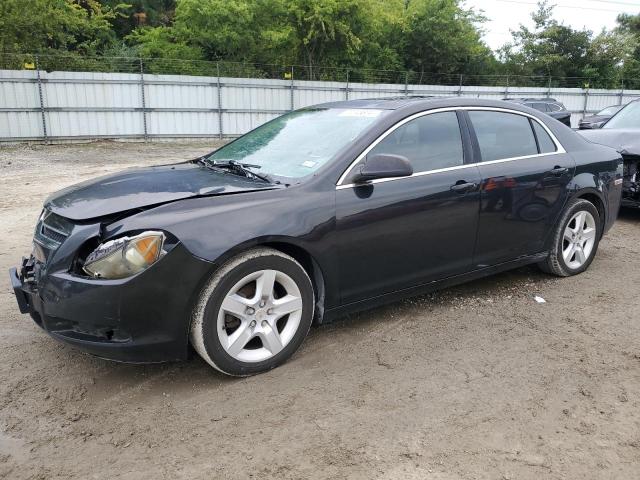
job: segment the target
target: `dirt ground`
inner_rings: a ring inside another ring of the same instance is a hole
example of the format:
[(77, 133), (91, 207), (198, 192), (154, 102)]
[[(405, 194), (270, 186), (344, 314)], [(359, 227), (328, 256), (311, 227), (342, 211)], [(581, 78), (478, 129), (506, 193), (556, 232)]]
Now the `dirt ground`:
[[(313, 329), (299, 352), (288, 363), (269, 373), (246, 379), (230, 379), (217, 373), (196, 357), (185, 363), (139, 366), (111, 363), (83, 354), (48, 337), (27, 317), (19, 314), (7, 276), (0, 284), (0, 477), (15, 479), (244, 479), (248, 478), (309, 479), (638, 479), (640, 471), (640, 212), (626, 211), (602, 244), (590, 271), (573, 278), (555, 279), (529, 267), (381, 308)], [(57, 189), (97, 175), (134, 165), (172, 162), (207, 152), (212, 144), (165, 144), (104, 143), (67, 146), (0, 147), (0, 272), (5, 272), (29, 252), (33, 227), (45, 197)], [(548, 302), (536, 304), (535, 294)]]

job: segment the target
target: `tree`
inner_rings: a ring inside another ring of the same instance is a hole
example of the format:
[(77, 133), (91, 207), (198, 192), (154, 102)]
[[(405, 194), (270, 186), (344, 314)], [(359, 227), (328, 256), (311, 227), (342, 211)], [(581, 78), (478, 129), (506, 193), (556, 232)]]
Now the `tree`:
[(266, 61), (260, 58), (260, 53), (270, 48), (277, 52), (280, 48), (278, 44), (281, 39), (273, 33), (274, 13), (281, 10), (282, 0), (267, 1), (263, 0), (248, 1), (244, 0), (181, 0), (177, 4), (173, 23), (169, 26), (139, 28), (127, 37), (128, 42), (139, 46), (143, 56), (153, 56), (210, 60), (222, 60), (246, 62)]
[(318, 64), (331, 67), (374, 68), (399, 68), (402, 64), (399, 53), (386, 36), (396, 31), (383, 21), (394, 17), (381, 0), (317, 0), (313, 2), (302, 0), (182, 0), (177, 3), (174, 23), (168, 27), (139, 28), (127, 37), (128, 41), (139, 48), (142, 55), (172, 56), (179, 52), (182, 57), (254, 63), (287, 65), (306, 65), (308, 78), (320, 78), (315, 68)]
[[(590, 60), (589, 56), (592, 37), (592, 32), (587, 30), (575, 30), (559, 23), (553, 17), (553, 6), (548, 5), (548, 0), (544, 0), (538, 3), (538, 8), (532, 15), (534, 26), (533, 31), (521, 24), (517, 31), (512, 31), (513, 41), (501, 49), (500, 53), (509, 72), (518, 75), (541, 77), (582, 77), (585, 69), (589, 64)], [(568, 86), (579, 86), (580, 79), (574, 78), (576, 85)], [(541, 78), (541, 82), (546, 82), (545, 78)]]
[(288, 23), (292, 28), (292, 33), (295, 43), (298, 47), (298, 59), (304, 59), (303, 63), (308, 65), (310, 78), (313, 78), (312, 68), (316, 64), (336, 65), (340, 60), (351, 58), (360, 50), (362, 43), (360, 35), (366, 22), (367, 15), (363, 8), (364, 2), (360, 0), (322, 0), (311, 2), (304, 0), (289, 0), (286, 9)]
[(121, 14), (111, 22), (115, 33), (120, 40), (139, 27), (147, 26), (152, 27), (163, 26), (167, 26), (171, 24), (174, 17), (176, 0), (101, 0), (102, 4), (113, 9), (120, 6)]
[[(348, 73), (350, 81), (399, 83), (405, 80), (404, 70), (410, 72), (409, 82), (457, 83), (463, 74), (465, 83), (504, 83), (502, 75), (509, 74), (511, 85), (548, 85), (551, 77), (554, 85), (617, 88), (621, 85), (640, 87), (640, 15), (619, 15), (617, 28), (594, 35), (592, 31), (574, 29), (560, 23), (553, 17), (553, 7), (548, 0), (540, 1), (532, 15), (533, 29), (522, 26), (512, 32), (512, 40), (498, 51), (498, 57), (482, 42), (484, 15), (464, 6), (462, 0), (0, 0), (0, 52), (40, 54), (42, 66), (46, 54), (64, 54), (67, 64), (51, 59), (50, 68), (138, 70), (138, 61), (110, 59), (105, 57), (145, 57), (145, 67), (151, 72), (211, 75), (219, 72), (213, 61), (222, 60), (223, 75), (283, 77), (293, 64), (295, 78), (344, 80)], [(20, 66), (28, 57), (4, 56), (13, 59), (10, 68)]]
[(420, 74), (419, 81), (428, 72), (449, 74), (466, 73), (478, 73), (489, 63), (492, 56), (490, 49), (482, 42), (480, 26), (486, 19), (471, 9), (463, 9), (458, 0), (404, 0), (405, 16), (403, 56), (406, 68), (418, 70)]
[(623, 14), (617, 17), (618, 27), (614, 33), (618, 36), (618, 40), (622, 51), (620, 62), (620, 85), (625, 84), (627, 88), (640, 89), (640, 14), (635, 15)]
[(30, 53), (42, 53), (61, 52), (84, 55), (94, 55), (100, 53), (115, 41), (116, 37), (111, 27), (111, 23), (119, 14), (124, 6), (119, 4), (111, 7), (101, 5), (97, 0), (3, 0), (0, 4), (0, 51), (5, 52)]

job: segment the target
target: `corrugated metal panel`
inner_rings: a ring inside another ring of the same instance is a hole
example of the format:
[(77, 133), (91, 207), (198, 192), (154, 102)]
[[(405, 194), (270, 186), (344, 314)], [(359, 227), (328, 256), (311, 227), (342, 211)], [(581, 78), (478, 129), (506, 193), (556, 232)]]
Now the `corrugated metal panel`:
[(218, 121), (217, 112), (152, 112), (147, 114), (148, 135), (193, 135), (210, 136), (218, 134)]
[(140, 113), (130, 112), (95, 112), (75, 111), (73, 112), (48, 112), (48, 133), (52, 137), (94, 136), (98, 137), (103, 136), (116, 137), (120, 136), (141, 135), (144, 133), (142, 117)]
[[(149, 136), (218, 136), (220, 120), (223, 135), (239, 135), (291, 109), (345, 99), (372, 98), (409, 95), (463, 96), (476, 98), (499, 99), (506, 97), (542, 97), (549, 94), (563, 103), (573, 112), (572, 121), (575, 126), (584, 113), (594, 113), (607, 106), (628, 102), (640, 97), (640, 91), (585, 90), (578, 88), (558, 88), (530, 87), (384, 84), (262, 79), (166, 75), (123, 73), (60, 72), (41, 72), (44, 113), (49, 137), (118, 137), (143, 136), (145, 132)], [(36, 71), (0, 70), (0, 139), (43, 138), (42, 118)], [(144, 104), (142, 95), (144, 81)]]
[(36, 72), (30, 71), (18, 71), (0, 70), (0, 77), (10, 79), (21, 79), (25, 81), (21, 82), (3, 82), (0, 86), (0, 106), (10, 108), (39, 108), (39, 99), (36, 80)]
[(43, 135), (41, 119), (41, 114), (38, 112), (2, 112), (0, 115), (0, 137), (19, 139), (23, 137), (27, 138), (42, 137)]

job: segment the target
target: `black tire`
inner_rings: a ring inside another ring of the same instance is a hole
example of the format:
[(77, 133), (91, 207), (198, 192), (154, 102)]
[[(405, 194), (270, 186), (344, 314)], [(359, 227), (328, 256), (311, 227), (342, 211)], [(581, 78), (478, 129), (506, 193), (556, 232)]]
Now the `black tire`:
[[(569, 202), (556, 226), (551, 242), (551, 248), (547, 259), (538, 264), (541, 269), (547, 273), (562, 277), (576, 275), (585, 271), (590, 265), (596, 255), (600, 239), (602, 235), (602, 224), (598, 210), (589, 200), (577, 199)], [(573, 268), (569, 266), (563, 257), (562, 253), (564, 240), (564, 232), (567, 226), (574, 215), (581, 211), (585, 211), (591, 214), (595, 221), (596, 232), (593, 247), (585, 262), (579, 268)]]
[[(314, 293), (312, 283), (304, 268), (293, 258), (277, 250), (270, 248), (256, 248), (239, 255), (228, 261), (215, 272), (204, 287), (195, 306), (192, 316), (190, 335), (191, 344), (202, 358), (220, 372), (233, 376), (247, 376), (265, 372), (278, 366), (284, 362), (299, 348), (307, 334), (312, 323), (314, 308)], [(235, 284), (248, 275), (261, 270), (274, 270), (282, 272), (287, 275), (294, 281), (300, 292), (302, 300), (302, 313), (297, 330), (291, 339), (280, 352), (265, 360), (253, 362), (243, 362), (231, 356), (222, 345), (218, 331), (218, 313), (225, 297)]]

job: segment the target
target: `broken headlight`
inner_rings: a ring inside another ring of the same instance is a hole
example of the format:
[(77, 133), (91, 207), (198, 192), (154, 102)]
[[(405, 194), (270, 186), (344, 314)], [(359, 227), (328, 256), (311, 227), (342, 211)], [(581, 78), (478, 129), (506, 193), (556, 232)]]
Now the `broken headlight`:
[(162, 232), (152, 231), (147, 231), (133, 237), (123, 237), (100, 244), (96, 249), (87, 256), (83, 268), (86, 273), (95, 278), (108, 279), (119, 279), (131, 276), (144, 270), (153, 264), (164, 254), (163, 247), (165, 237)]

